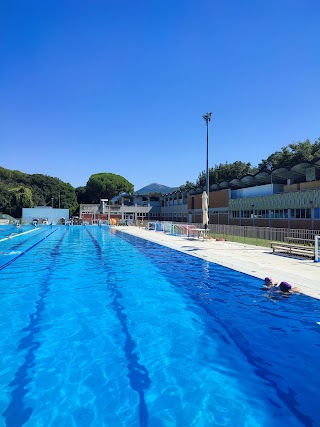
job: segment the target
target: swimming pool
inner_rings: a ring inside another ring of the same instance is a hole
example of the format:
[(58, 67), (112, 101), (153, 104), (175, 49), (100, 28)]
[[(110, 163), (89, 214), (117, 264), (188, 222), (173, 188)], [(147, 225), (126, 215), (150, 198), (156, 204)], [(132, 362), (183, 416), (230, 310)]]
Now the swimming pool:
[(45, 226), (29, 233), (1, 242), (0, 251), (19, 253), (1, 256), (0, 271), (2, 309), (0, 315), (2, 337), (0, 344), (2, 358), (0, 368), (2, 425), (13, 426), (233, 426), (319, 426), (318, 393), (320, 386), (320, 328), (316, 323), (320, 318), (320, 301), (294, 294), (288, 298), (272, 298), (260, 289), (260, 280), (220, 266), (120, 232), (114, 233), (109, 228), (92, 226), (52, 227)]

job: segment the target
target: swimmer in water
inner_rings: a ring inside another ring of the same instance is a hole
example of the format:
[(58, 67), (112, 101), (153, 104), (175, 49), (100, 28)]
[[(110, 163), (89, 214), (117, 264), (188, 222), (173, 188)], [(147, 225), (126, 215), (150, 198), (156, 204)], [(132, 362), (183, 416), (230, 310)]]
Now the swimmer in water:
[(268, 277), (267, 276), (264, 280), (264, 285), (263, 283), (262, 289), (271, 289), (277, 286), (277, 283), (273, 282), (272, 278)]
[(11, 255), (17, 255), (21, 254), (21, 251), (12, 251), (8, 252), (6, 251), (2, 251), (1, 250), (0, 255), (6, 255), (4, 256)]
[(281, 292), (285, 294), (300, 293), (299, 289), (293, 286), (287, 282), (281, 282), (278, 287), (280, 291)]
[(263, 290), (267, 290), (270, 298), (272, 294), (274, 296), (277, 294), (282, 294), (285, 296), (289, 296), (289, 294), (297, 294), (301, 292), (298, 288), (294, 287), (287, 282), (283, 281), (279, 284), (274, 282), (273, 281), (269, 276), (264, 279), (264, 283), (261, 289)]

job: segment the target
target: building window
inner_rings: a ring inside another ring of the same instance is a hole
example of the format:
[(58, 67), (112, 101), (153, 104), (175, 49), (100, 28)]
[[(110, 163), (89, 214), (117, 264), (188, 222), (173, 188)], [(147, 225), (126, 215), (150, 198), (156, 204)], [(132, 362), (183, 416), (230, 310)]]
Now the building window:
[(268, 218), (269, 214), (270, 213), (266, 210), (257, 210), (255, 216), (257, 218)]
[(280, 209), (278, 210), (270, 210), (270, 218), (273, 219), (284, 219), (288, 218), (288, 209)]
[(250, 211), (242, 211), (242, 218), (252, 218), (253, 213), (250, 209)]
[(297, 219), (307, 219), (311, 218), (311, 209), (307, 209), (303, 208), (301, 209), (292, 209), (291, 212), (291, 217)]

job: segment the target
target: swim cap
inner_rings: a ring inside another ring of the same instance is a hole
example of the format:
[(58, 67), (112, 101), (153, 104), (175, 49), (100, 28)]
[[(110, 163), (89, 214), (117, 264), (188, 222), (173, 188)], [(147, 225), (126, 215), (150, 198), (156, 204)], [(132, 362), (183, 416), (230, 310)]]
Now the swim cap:
[(272, 283), (273, 282), (272, 278), (268, 277), (267, 276), (264, 280), (266, 281), (264, 282), (268, 282)]
[(292, 287), (288, 282), (281, 282), (279, 286), (280, 290), (283, 292), (289, 292)]

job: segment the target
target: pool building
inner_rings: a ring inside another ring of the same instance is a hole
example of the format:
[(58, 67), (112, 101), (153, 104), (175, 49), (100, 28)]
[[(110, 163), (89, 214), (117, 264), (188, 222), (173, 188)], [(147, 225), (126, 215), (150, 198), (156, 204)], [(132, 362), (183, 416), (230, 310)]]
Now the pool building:
[[(255, 175), (246, 175), (240, 179), (234, 179), (210, 186), (209, 205), (209, 223), (242, 226), (267, 227), (295, 229), (320, 230), (320, 160), (311, 164), (306, 162), (296, 165), (290, 169), (282, 168), (270, 172), (260, 172)], [(120, 195), (114, 204), (80, 204), (80, 218), (90, 223), (96, 223), (100, 220), (110, 219), (138, 221), (145, 220), (153, 220), (196, 223), (202, 223), (202, 205), (201, 196), (204, 189), (198, 188), (194, 190), (178, 190), (165, 194), (144, 194), (138, 193)]]

